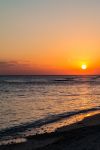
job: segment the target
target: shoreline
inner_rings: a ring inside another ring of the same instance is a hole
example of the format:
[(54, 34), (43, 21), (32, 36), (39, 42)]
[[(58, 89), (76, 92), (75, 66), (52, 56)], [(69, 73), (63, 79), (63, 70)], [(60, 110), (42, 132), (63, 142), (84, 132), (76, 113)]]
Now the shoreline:
[(95, 115), (85, 117), (84, 119), (76, 123), (74, 123), (70, 125), (59, 128), (54, 132), (50, 133), (46, 133), (38, 135), (30, 136), (28, 136), (26, 140), (21, 143), (13, 143), (6, 145), (2, 145), (0, 146), (0, 150), (57, 150), (66, 150), (64, 149), (73, 150), (83, 150), (87, 149), (99, 150), (100, 148), (100, 113), (96, 114), (93, 114)]

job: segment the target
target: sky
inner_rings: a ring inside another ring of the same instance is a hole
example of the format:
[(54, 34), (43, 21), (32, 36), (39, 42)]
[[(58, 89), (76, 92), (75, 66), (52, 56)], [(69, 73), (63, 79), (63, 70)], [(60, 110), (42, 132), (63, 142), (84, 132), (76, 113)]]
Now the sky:
[[(0, 74), (41, 74), (67, 74), (65, 75), (74, 74), (100, 74), (100, 0), (8, 0), (0, 0)], [(82, 71), (81, 66), (82, 64), (87, 64), (87, 69)]]

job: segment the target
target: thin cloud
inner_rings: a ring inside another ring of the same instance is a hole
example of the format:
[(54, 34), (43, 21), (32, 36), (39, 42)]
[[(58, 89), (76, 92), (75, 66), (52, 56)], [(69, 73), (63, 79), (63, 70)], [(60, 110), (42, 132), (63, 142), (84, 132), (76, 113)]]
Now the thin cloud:
[(0, 61), (0, 68), (3, 67), (12, 67), (18, 65), (18, 62), (12, 61)]
[(29, 72), (31, 71), (29, 70), (33, 70), (32, 69), (29, 63), (28, 62), (24, 62), (10, 61), (0, 61), (0, 74), (21, 74), (19, 73), (23, 74)]

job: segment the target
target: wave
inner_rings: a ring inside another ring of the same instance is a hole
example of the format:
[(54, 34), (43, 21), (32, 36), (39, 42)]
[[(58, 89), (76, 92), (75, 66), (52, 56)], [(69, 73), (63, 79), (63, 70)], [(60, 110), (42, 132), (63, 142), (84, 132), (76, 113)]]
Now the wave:
[(39, 128), (43, 126), (43, 125), (47, 125), (53, 123), (54, 123), (63, 119), (66, 119), (73, 116), (80, 114), (84, 114), (89, 112), (94, 111), (100, 110), (100, 106), (99, 106), (97, 107), (96, 107), (88, 109), (81, 110), (69, 112), (65, 112), (60, 114), (55, 115), (51, 115), (45, 118), (37, 120), (37, 121), (25, 123), (26, 124), (21, 124), (17, 126), (12, 127), (0, 130), (0, 140), (5, 139), (9, 137), (11, 137), (21, 135), (22, 132), (29, 131), (31, 129)]
[(8, 84), (12, 85), (10, 84), (14, 85), (18, 85), (21, 84), (19, 85), (24, 84), (22, 85), (26, 84), (24, 85), (30, 85), (28, 84), (33, 85), (41, 85), (46, 84), (44, 85), (57, 84), (64, 84), (62, 85), (66, 84), (64, 85), (69, 84), (87, 84), (85, 83), (90, 84), (98, 84), (96, 85), (100, 84), (100, 81), (84, 81), (76, 80), (78, 81), (74, 80), (69, 81), (71, 80), (53, 80), (51, 81), (19, 81), (21, 82), (17, 81), (0, 81), (0, 84)]

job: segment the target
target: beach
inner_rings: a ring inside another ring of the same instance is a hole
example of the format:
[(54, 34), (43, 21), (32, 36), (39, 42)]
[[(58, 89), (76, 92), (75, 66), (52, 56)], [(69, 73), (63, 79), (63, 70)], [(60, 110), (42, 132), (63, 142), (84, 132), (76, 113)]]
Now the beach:
[(84, 119), (76, 123), (66, 126), (62, 127), (58, 129), (54, 132), (52, 133), (48, 133), (32, 136), (26, 137), (28, 138), (24, 141), (20, 143), (11, 143), (6, 145), (2, 145), (0, 146), (0, 150), (99, 150), (100, 148), (100, 113), (94, 115), (85, 117)]
[(100, 0), (0, 0), (0, 20), (1, 18), (0, 37), (1, 41), (0, 46), (0, 150), (100, 150), (100, 36)]
[(100, 149), (100, 138), (99, 134), (100, 128), (100, 76), (2, 76), (0, 79), (0, 140), (0, 150), (61, 150), (92, 150), (96, 150)]

